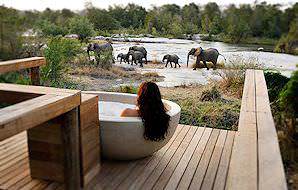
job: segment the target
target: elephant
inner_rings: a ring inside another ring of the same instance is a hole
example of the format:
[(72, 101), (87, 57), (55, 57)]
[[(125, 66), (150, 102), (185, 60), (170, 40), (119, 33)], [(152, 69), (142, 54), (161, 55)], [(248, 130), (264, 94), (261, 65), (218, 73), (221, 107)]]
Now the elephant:
[(147, 51), (144, 47), (140, 46), (133, 46), (129, 48), (129, 51), (133, 50), (134, 51), (138, 51), (143, 53), (144, 55), (145, 60), (145, 64), (147, 64)]
[[(97, 55), (95, 55), (97, 63), (97, 67), (99, 65), (100, 57), (101, 53), (106, 52), (108, 52), (111, 56), (112, 57), (113, 57), (113, 48), (111, 44), (111, 43), (106, 42), (108, 43), (100, 44), (94, 43), (88, 44), (87, 48), (87, 52), (89, 59), (90, 60), (91, 60), (90, 57), (90, 51), (96, 52), (94, 53)], [(112, 58), (113, 63), (114, 63), (114, 58)]]
[[(216, 69), (217, 60), (219, 55), (223, 56), (226, 62), (226, 58), (221, 54), (220, 54), (218, 50), (214, 48), (205, 49), (205, 50), (200, 47), (198, 48), (193, 48), (189, 51), (187, 59), (187, 66), (188, 68), (189, 56), (192, 55), (198, 58), (196, 60), (196, 65), (197, 65), (202, 61), (207, 69), (208, 71), (209, 69), (206, 62), (212, 62), (214, 66), (214, 69)], [(192, 70), (196, 70), (196, 68), (195, 68)]]
[[(131, 57), (132, 55), (132, 61), (131, 65), (133, 65), (134, 62), (137, 66), (137, 60), (139, 64), (140, 62), (140, 67), (143, 67), (143, 59), (146, 59), (144, 54), (142, 52), (138, 51), (136, 51), (130, 50), (127, 55), (128, 55), (127, 59), (128, 57), (129, 58), (130, 55)], [(128, 59), (128, 64), (129, 63), (129, 59)]]
[(119, 57), (120, 59), (120, 64), (121, 64), (123, 60), (125, 64), (127, 61), (129, 64), (128, 56), (129, 58), (128, 54), (126, 54), (120, 53), (119, 55), (118, 53), (117, 59), (117, 61)]
[(180, 69), (180, 67), (181, 67), (179, 63), (178, 62), (180, 58), (175, 54), (169, 55), (171, 54), (168, 54), (164, 56), (162, 61), (163, 63), (166, 59), (167, 61), (165, 66), (166, 68), (169, 62), (171, 66), (172, 69), (172, 62), (175, 63), (175, 68), (177, 68), (177, 63)]

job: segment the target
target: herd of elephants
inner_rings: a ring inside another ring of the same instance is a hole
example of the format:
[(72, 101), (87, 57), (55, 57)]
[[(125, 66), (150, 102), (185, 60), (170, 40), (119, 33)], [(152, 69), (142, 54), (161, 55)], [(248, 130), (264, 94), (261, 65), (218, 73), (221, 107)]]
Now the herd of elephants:
[[(187, 57), (187, 66), (188, 68), (189, 56), (195, 56), (196, 58), (196, 65), (200, 65), (201, 60), (208, 71), (209, 69), (207, 65), (207, 61), (213, 63), (214, 67), (212, 68), (216, 69), (217, 60), (219, 55), (223, 56), (225, 60), (226, 60), (224, 56), (216, 49), (215, 48), (203, 49), (201, 47), (197, 48), (193, 48), (188, 52)], [(147, 64), (147, 51), (144, 47), (140, 46), (133, 46), (129, 48), (128, 53), (125, 54), (121, 53), (117, 55), (117, 61), (120, 57), (120, 64), (121, 64), (123, 60), (124, 62), (130, 64), (129, 60), (131, 56), (131, 64), (132, 66), (134, 62), (137, 66), (138, 62), (142, 68), (143, 67), (143, 63)], [(87, 52), (90, 60), (90, 51), (94, 51), (96, 59), (98, 65), (100, 61), (100, 57), (103, 52), (107, 52), (111, 54), (112, 56), (113, 48), (111, 44), (112, 43), (107, 42), (107, 43), (100, 44), (96, 43), (90, 43), (87, 47)], [(168, 55), (164, 55), (162, 62), (166, 62), (165, 68), (170, 63), (171, 67), (173, 67), (172, 63), (176, 64), (175, 65), (175, 68), (177, 68), (177, 64), (180, 68), (181, 67), (179, 63), (178, 62), (180, 58), (175, 54), (166, 54)], [(194, 70), (198, 67), (196, 66), (195, 65)]]

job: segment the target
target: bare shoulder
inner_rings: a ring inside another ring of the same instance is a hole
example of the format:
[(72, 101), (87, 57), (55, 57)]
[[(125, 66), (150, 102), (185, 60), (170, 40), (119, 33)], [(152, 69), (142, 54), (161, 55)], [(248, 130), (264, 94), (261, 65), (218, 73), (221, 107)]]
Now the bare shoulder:
[(137, 110), (135, 109), (133, 109), (127, 108), (123, 110), (121, 114), (121, 117), (138, 117), (139, 115)]

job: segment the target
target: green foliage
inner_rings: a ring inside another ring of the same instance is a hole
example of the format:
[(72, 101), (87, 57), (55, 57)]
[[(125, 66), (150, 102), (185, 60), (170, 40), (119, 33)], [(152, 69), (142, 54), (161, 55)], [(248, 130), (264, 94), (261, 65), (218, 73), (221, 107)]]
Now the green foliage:
[(202, 101), (216, 101), (221, 99), (221, 95), (219, 89), (215, 86), (214, 86), (210, 89), (208, 89), (203, 91), (201, 96), (200, 99)]
[(65, 26), (61, 26), (50, 22), (51, 21), (46, 20), (42, 20), (38, 23), (38, 27), (41, 31), (43, 36), (56, 36), (61, 35), (63, 36), (67, 34), (67, 28)]
[(0, 60), (7, 60), (12, 59), (19, 58), (19, 54), (21, 50), (22, 46), (22, 40), (21, 35), (25, 30), (23, 26), (24, 22), (23, 23), (23, 18), (20, 13), (20, 12), (16, 10), (11, 8), (7, 8), (3, 6), (0, 6)]
[(69, 29), (70, 33), (73, 33), (78, 35), (79, 36), (79, 40), (84, 41), (86, 41), (86, 39), (94, 34), (94, 27), (92, 23), (88, 20), (88, 18), (82, 16), (78, 16), (71, 19), (70, 18), (69, 25)]
[[(99, 65), (101, 68), (109, 70), (111, 67), (112, 69), (113, 57), (113, 52), (109, 51), (103, 51), (99, 53), (99, 54), (95, 55), (95, 58), (98, 63), (99, 61)], [(100, 58), (98, 55), (100, 54)]]
[(278, 72), (277, 72), (268, 71), (264, 73), (268, 90), (268, 94), (269, 96), (270, 102), (274, 102), (278, 100), (279, 94), (282, 90), (286, 84), (289, 80), (290, 79), (282, 75)]
[(28, 74), (27, 75), (26, 71), (19, 71), (17, 72), (10, 72), (5, 74), (1, 74), (0, 77), (0, 83), (10, 83), (19, 84), (28, 85), (32, 82), (29, 81), (31, 81)]
[(289, 117), (298, 118), (298, 81), (298, 70), (296, 70), (292, 75), (288, 83), (286, 84), (284, 89), (280, 92), (279, 97), (279, 103), (281, 107), (288, 116)]
[(137, 94), (138, 90), (138, 88), (134, 86), (128, 85), (124, 85), (119, 87), (121, 88), (118, 90), (118, 91), (122, 93), (124, 93)]
[(276, 46), (274, 51), (277, 52), (289, 53), (298, 55), (298, 16), (297, 19), (291, 22), (289, 33), (285, 36), (285, 35), (281, 38)]
[(66, 64), (67, 62), (72, 60), (80, 51), (80, 45), (78, 41), (74, 40), (67, 39), (60, 37), (52, 37), (48, 42), (47, 47), (44, 52), (44, 53), (47, 63), (43, 68), (42, 66), (41, 74), (43, 83), (48, 86), (56, 86), (61, 83), (63, 79), (63, 75), (66, 70), (67, 70), (67, 66)]
[(181, 109), (181, 114), (180, 123), (183, 124), (205, 127), (217, 128), (230, 129), (236, 130), (238, 124), (240, 105), (240, 101), (222, 101), (224, 100), (216, 101), (199, 101), (196, 99), (188, 98), (183, 100), (179, 99), (180, 100), (172, 100), (180, 105)]

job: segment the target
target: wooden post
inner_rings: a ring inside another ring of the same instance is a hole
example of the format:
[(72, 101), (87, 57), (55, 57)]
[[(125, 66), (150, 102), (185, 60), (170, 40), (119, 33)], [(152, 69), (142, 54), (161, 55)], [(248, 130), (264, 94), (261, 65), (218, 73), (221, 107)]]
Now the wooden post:
[(60, 116), (38, 126), (27, 130), (28, 138), (29, 159), (31, 176), (32, 178), (42, 179), (60, 182), (65, 184), (65, 189), (74, 190), (80, 189), (81, 182), (80, 181), (80, 165), (79, 142), (79, 108), (76, 108)]
[(30, 69), (30, 76), (32, 85), (40, 85), (40, 78), (39, 67), (33, 67), (31, 68)]
[(65, 185), (66, 189), (74, 190), (79, 189), (80, 189), (80, 164), (79, 143), (79, 108), (76, 108), (71, 111), (65, 114), (64, 119), (64, 126), (61, 128), (62, 132), (62, 136), (64, 147), (64, 173)]

